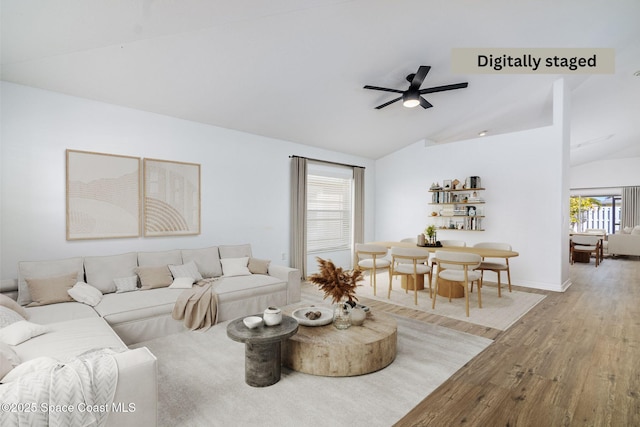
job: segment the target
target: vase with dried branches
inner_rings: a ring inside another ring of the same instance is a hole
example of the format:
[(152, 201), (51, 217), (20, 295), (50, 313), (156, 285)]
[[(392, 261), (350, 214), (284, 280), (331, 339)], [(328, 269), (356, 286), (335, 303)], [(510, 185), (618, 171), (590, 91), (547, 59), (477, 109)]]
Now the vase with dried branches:
[[(331, 297), (332, 303), (336, 304), (334, 311), (334, 326), (339, 329), (345, 329), (350, 326), (349, 309), (358, 300), (355, 294), (358, 281), (363, 280), (363, 274), (361, 270), (357, 269), (350, 271), (345, 271), (340, 267), (336, 267), (332, 261), (322, 259), (317, 257), (319, 268), (319, 272), (308, 277), (309, 281), (317, 285), (324, 293), (324, 299)], [(349, 308), (345, 307), (349, 303)]]

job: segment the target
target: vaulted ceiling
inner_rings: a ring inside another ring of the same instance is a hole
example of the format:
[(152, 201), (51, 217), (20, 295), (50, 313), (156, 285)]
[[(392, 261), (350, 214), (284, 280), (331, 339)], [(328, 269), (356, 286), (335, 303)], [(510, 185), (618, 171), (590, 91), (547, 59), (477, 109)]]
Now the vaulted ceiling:
[[(86, 98), (375, 159), (420, 140), (444, 143), (476, 137), (479, 131), (499, 134), (551, 124), (551, 90), (553, 81), (564, 76), (571, 90), (571, 164), (626, 157), (640, 157), (640, 77), (633, 75), (640, 67), (640, 0), (484, 0), (349, 0), (143, 0), (43, 1), (1, 0), (2, 80)], [(451, 49), (463, 47), (586, 48), (616, 48), (616, 73), (598, 75), (454, 74), (451, 69)], [(422, 64), (432, 67), (422, 87), (469, 81), (469, 88), (431, 94), (427, 98), (434, 108), (404, 108), (399, 102), (377, 111), (374, 107), (395, 97), (389, 93), (363, 90), (365, 84), (402, 89), (408, 87), (405, 78)]]

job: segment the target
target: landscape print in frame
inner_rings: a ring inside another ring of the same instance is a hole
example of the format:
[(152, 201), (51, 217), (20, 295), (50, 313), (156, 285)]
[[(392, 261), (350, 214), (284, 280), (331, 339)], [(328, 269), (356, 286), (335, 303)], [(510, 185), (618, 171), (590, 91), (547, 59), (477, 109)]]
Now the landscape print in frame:
[(144, 174), (144, 235), (148, 237), (161, 236), (194, 235), (200, 234), (200, 164), (171, 161), (145, 158), (143, 162)]
[(66, 204), (67, 240), (97, 239), (139, 237), (141, 233), (140, 208), (141, 208), (140, 158), (128, 156), (72, 150), (68, 149), (66, 153)]

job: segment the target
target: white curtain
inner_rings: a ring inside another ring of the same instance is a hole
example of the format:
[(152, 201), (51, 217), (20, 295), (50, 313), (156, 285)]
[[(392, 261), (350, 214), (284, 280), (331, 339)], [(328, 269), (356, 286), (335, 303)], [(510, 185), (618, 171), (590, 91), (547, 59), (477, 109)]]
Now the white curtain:
[(622, 189), (621, 208), (621, 221), (620, 228), (629, 227), (633, 227), (640, 224), (640, 186), (635, 186), (633, 187), (625, 187)]
[(307, 182), (307, 159), (293, 156), (291, 164), (291, 263), (291, 267), (300, 270), (302, 279), (306, 278), (306, 213), (307, 209), (306, 202), (307, 197), (306, 192)]

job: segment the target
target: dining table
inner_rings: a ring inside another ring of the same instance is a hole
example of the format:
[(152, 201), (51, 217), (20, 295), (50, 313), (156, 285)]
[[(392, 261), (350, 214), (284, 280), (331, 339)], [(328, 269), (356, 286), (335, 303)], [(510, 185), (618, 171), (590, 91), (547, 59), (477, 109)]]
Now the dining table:
[[(412, 248), (419, 248), (432, 253), (441, 250), (455, 252), (473, 253), (480, 255), (483, 259), (488, 258), (511, 258), (519, 256), (518, 252), (512, 250), (508, 250), (488, 248), (478, 248), (470, 246), (460, 247), (462, 246), (419, 246), (416, 242), (398, 241), (375, 241), (366, 243), (369, 244), (383, 246), (389, 249), (393, 247)], [(460, 286), (455, 286), (451, 287), (452, 283), (444, 279), (440, 279), (438, 290), (438, 295), (445, 297), (460, 298), (464, 297), (464, 289)], [(424, 275), (419, 275), (414, 285), (412, 276), (403, 276), (401, 285), (404, 290), (413, 290), (415, 285), (418, 290), (424, 289)]]

